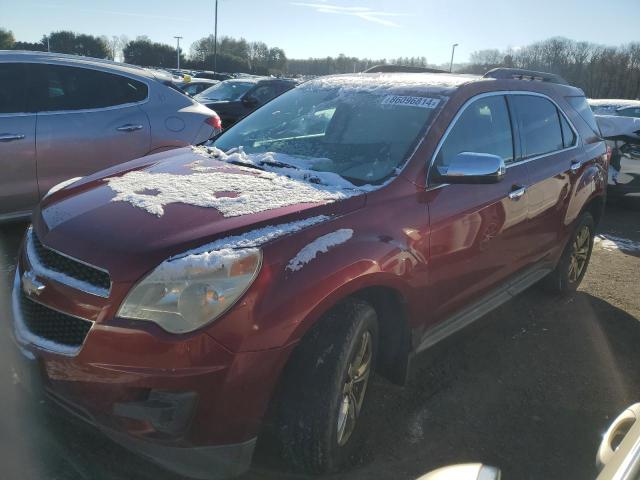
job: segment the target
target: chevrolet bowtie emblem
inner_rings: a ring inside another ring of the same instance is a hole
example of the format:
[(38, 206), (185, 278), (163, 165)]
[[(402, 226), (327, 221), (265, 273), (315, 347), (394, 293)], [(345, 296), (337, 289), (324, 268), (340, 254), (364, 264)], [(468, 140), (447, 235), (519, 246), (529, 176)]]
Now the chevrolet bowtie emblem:
[(32, 296), (34, 295), (37, 296), (41, 294), (45, 287), (46, 286), (37, 279), (35, 273), (32, 271), (25, 271), (22, 276), (22, 288), (25, 294)]

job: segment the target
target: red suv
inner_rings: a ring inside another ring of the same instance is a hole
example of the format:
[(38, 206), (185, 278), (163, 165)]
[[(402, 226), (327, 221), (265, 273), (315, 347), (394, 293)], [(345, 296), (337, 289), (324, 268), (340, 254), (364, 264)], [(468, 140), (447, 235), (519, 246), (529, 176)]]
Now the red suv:
[(248, 469), (261, 425), (274, 426), (287, 458), (295, 467), (318, 473), (343, 467), (361, 440), (360, 416), (373, 370), (397, 382), (405, 381), (413, 356), (470, 323), (540, 280), (560, 293), (576, 289), (587, 269), (595, 229), (604, 209), (608, 151), (595, 129), (582, 91), (546, 74), (496, 69), (483, 77), (416, 73), (359, 74), (322, 78), (303, 84), (262, 107), (208, 145), (160, 153), (105, 170), (50, 194), (35, 212), (22, 249), (14, 285), (15, 337), (24, 357), (39, 371), (46, 394), (120, 443), (183, 475), (204, 478), (236, 475)]

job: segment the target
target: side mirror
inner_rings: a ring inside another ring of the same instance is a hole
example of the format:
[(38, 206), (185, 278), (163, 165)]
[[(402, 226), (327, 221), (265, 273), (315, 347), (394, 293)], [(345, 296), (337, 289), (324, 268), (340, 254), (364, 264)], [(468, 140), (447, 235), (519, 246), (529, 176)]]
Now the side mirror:
[(454, 157), (448, 166), (438, 167), (437, 176), (439, 181), (444, 183), (459, 184), (482, 183), (496, 183), (502, 180), (506, 173), (506, 167), (503, 159), (496, 155), (482, 153), (468, 152), (461, 152)]

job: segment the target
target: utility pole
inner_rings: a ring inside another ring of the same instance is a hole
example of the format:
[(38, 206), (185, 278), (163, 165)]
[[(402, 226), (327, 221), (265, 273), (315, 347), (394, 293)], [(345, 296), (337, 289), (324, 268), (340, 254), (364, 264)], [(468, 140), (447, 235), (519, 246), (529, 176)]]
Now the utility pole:
[(47, 38), (47, 52), (50, 52), (50, 39), (48, 35)]
[(214, 31), (214, 71), (218, 72), (217, 71), (217, 35), (218, 13), (218, 0), (215, 0), (215, 10)]
[(459, 45), (456, 43), (452, 45), (452, 49), (450, 65), (449, 71), (451, 74), (452, 70), (453, 62), (454, 58), (455, 48)]
[(180, 39), (184, 38), (181, 36), (174, 36), (174, 37), (177, 41), (177, 69), (180, 70)]

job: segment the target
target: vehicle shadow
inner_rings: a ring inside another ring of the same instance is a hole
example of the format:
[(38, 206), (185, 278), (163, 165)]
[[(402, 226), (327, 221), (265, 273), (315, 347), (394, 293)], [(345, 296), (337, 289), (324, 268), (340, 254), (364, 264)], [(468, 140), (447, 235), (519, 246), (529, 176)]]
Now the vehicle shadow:
[[(378, 378), (372, 386), (364, 420), (367, 442), (355, 468), (330, 478), (369, 479), (413, 479), (440, 466), (453, 463), (482, 462), (501, 467), (505, 479), (542, 479), (595, 478), (595, 454), (602, 434), (612, 419), (628, 405), (640, 400), (640, 351), (636, 348), (640, 341), (640, 320), (586, 292), (567, 298), (553, 298), (534, 288), (453, 337), (429, 350), (417, 360), (417, 368), (408, 386), (402, 388)], [(307, 478), (287, 471), (277, 459), (277, 445), (263, 445), (257, 451), (253, 470), (242, 479)]]

